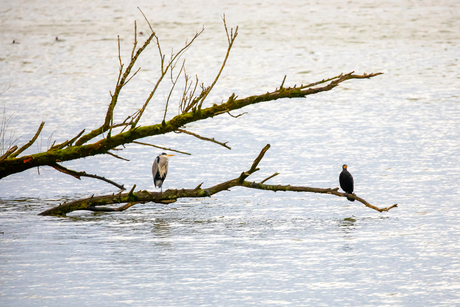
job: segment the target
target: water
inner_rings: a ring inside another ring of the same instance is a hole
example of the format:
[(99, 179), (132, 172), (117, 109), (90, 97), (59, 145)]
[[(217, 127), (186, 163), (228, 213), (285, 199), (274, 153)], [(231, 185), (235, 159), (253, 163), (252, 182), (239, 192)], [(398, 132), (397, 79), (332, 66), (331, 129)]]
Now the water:
[[(142, 7), (162, 41), (164, 51), (177, 50), (204, 25), (206, 30), (186, 54), (188, 72), (210, 85), (225, 54), (226, 42), (220, 14), (225, 13), (229, 28), (239, 25), (239, 34), (227, 66), (207, 104), (217, 103), (234, 93), (240, 97), (273, 91), (287, 74), (286, 86), (316, 81), (351, 71), (385, 73), (373, 79), (348, 81), (332, 91), (300, 99), (274, 101), (244, 108), (249, 113), (236, 119), (226, 115), (188, 125), (188, 130), (229, 143), (233, 150), (178, 134), (142, 140), (190, 152), (193, 156), (175, 155), (164, 188), (192, 188), (203, 182), (205, 187), (233, 178), (248, 168), (265, 144), (272, 144), (257, 172), (248, 179), (257, 181), (279, 171), (271, 183), (336, 188), (342, 163), (347, 163), (355, 179), (356, 194), (382, 208), (398, 202), (399, 207), (384, 213), (329, 195), (258, 191), (238, 187), (206, 199), (184, 199), (169, 205), (151, 204), (137, 205), (120, 214), (76, 212), (66, 218), (42, 217), (36, 215), (60, 202), (117, 191), (105, 183), (85, 178), (80, 181), (43, 166), (0, 180), (0, 302), (2, 306), (122, 305), (145, 306), (240, 306), (244, 305), (347, 306), (451, 306), (460, 304), (459, 188), (460, 174), (459, 46), (460, 6), (456, 1), (369, 1), (288, 3), (279, 1), (210, 3), (203, 1), (109, 2), (97, 1), (51, 2), (4, 1), (0, 3), (0, 107), (13, 116), (9, 128), (22, 145), (32, 137), (42, 120), (46, 122), (42, 136), (27, 153), (39, 152), (55, 139), (60, 143), (84, 129), (92, 129), (101, 124), (118, 71), (117, 34), (120, 38), (124, 62), (130, 54), (134, 19), (138, 21), (138, 31), (149, 32), (136, 6)], [(157, 150), (133, 144), (118, 154), (131, 160), (126, 162), (110, 157), (96, 157), (64, 163), (67, 168), (95, 173), (137, 189), (152, 189), (150, 165)], [(121, 120), (141, 106), (158, 74), (158, 59), (153, 46), (139, 62), (142, 70), (123, 92), (115, 116)], [(160, 120), (168, 90), (162, 89), (145, 114), (142, 125)], [(168, 113), (172, 117), (177, 109), (173, 106)]]

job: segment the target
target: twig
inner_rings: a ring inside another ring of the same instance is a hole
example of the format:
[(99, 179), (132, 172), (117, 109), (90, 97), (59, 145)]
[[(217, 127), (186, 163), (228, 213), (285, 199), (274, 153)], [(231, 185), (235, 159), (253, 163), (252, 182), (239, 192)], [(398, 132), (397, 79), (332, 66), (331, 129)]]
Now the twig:
[(153, 89), (144, 103), (138, 114), (131, 124), (131, 129), (134, 129), (137, 125), (143, 114), (147, 106), (170, 68), (174, 66), (176, 62), (185, 51), (192, 45), (195, 40), (204, 30), (204, 28), (199, 32), (197, 32), (190, 42), (186, 43), (185, 46), (176, 53), (171, 55), (169, 62), (165, 66), (165, 57), (162, 52), (161, 45), (158, 36), (156, 36), (150, 23), (143, 12), (138, 8), (144, 17), (149, 26), (153, 33), (151, 38), (155, 38), (156, 44), (158, 48), (160, 59), (161, 74), (156, 83)]
[(166, 101), (164, 114), (163, 121), (164, 122), (165, 122), (170, 98), (179, 78), (181, 74), (184, 69), (185, 65), (185, 60), (184, 60), (180, 70), (175, 79), (173, 81), (173, 70), (175, 66), (175, 65), (170, 69), (171, 75), (171, 79), (172, 85), (170, 90)]
[[(4, 106), (3, 109), (0, 126), (0, 153), (6, 153), (9, 149), (15, 145), (15, 143), (20, 139), (18, 138), (14, 139), (14, 132), (10, 131), (9, 131), (8, 127), (14, 115), (6, 116), (6, 106)], [(4, 92), (0, 93), (0, 95), (6, 92), (11, 86), (8, 86), (8, 87)], [(9, 136), (6, 135), (9, 134)]]
[(253, 164), (248, 172), (250, 174), (254, 173), (254, 172), (259, 170), (257, 167), (260, 162), (270, 147), (270, 144), (267, 144), (261, 151), (258, 156), (254, 161)]
[(79, 177), (88, 177), (98, 179), (106, 182), (115, 186), (121, 190), (125, 190), (124, 185), (121, 185), (114, 182), (104, 177), (98, 176), (99, 175), (88, 174), (84, 171), (80, 172), (68, 169), (56, 163), (57, 164), (49, 165), (52, 167), (61, 172), (72, 176), (80, 180), (82, 179)]
[(283, 89), (283, 86), (285, 82), (287, 75), (285, 75), (282, 82), (280, 86), (280, 90)]
[(266, 178), (260, 182), (262, 184), (267, 181), (276, 176), (280, 174), (277, 172), (272, 175)]
[(228, 111), (226, 111), (231, 117), (236, 118), (237, 118), (245, 114), (248, 114), (248, 112), (244, 112), (240, 114), (235, 116), (233, 115)]
[(187, 152), (180, 151), (173, 149), (159, 146), (151, 144), (141, 142), (137, 141), (133, 141), (132, 143), (148, 146), (149, 146), (161, 149), (168, 151), (171, 151), (187, 155), (191, 155), (191, 153), (187, 153)]
[(77, 139), (85, 132), (85, 129), (83, 129), (78, 135), (71, 139), (64, 142), (60, 144), (54, 145), (54, 142), (52, 145), (48, 150), (48, 151), (50, 150), (57, 149), (61, 149), (67, 146), (72, 146), (72, 145), (75, 141)]
[(106, 154), (108, 154), (116, 158), (126, 161), (130, 161), (130, 160), (119, 156), (115, 154), (110, 152), (106, 152)]
[(228, 145), (226, 145), (228, 142), (223, 143), (215, 140), (214, 138), (210, 138), (204, 137), (186, 130), (182, 129), (176, 129), (177, 132), (188, 134), (193, 136), (202, 140), (209, 141), (220, 145), (230, 150), (231, 150), (231, 146), (230, 148)]
[(0, 162), (4, 160), (10, 156), (18, 147), (19, 146), (15, 145), (13, 146), (6, 151), (0, 158)]
[[(144, 50), (150, 43), (153, 38), (155, 37), (155, 33), (152, 33), (145, 42), (143, 46), (141, 47), (134, 53), (134, 51), (137, 45), (137, 39), (135, 38), (130, 62), (126, 68), (124, 72), (123, 71), (124, 65), (121, 60), (120, 41), (118, 37), (119, 62), (120, 66), (119, 74), (117, 82), (114, 93), (110, 96), (112, 96), (111, 102), (108, 107), (106, 115), (105, 120), (102, 126), (92, 131), (87, 134), (82, 136), (76, 143), (77, 146), (84, 144), (95, 137), (111, 129), (113, 125), (113, 115), (114, 109), (117, 103), (119, 95), (122, 89), (132, 78), (140, 70), (138, 69), (130, 78), (129, 76), (132, 68), (140, 55)], [(110, 138), (111, 133), (107, 134)]]
[(9, 156), (12, 158), (16, 157), (21, 153), (31, 146), (36, 140), (38, 137), (44, 126), (45, 122), (42, 122), (39, 127), (33, 138), (27, 143), (15, 152)]
[[(191, 81), (189, 84), (190, 77), (187, 75), (185, 67), (184, 69), (184, 89), (179, 105), (179, 114), (187, 113), (195, 104), (194, 101), (196, 101), (194, 98), (195, 93), (198, 86), (199, 80), (197, 75), (195, 75), (195, 82)], [(192, 88), (193, 84), (194, 86), (192, 90)]]
[(203, 103), (217, 82), (225, 66), (230, 54), (233, 45), (238, 34), (238, 26), (236, 26), (235, 30), (233, 33), (233, 28), (230, 29), (230, 34), (227, 27), (225, 17), (225, 13), (222, 18), (227, 37), (228, 42), (228, 46), (226, 55), (219, 71), (212, 84), (202, 92), (204, 93), (198, 104), (198, 109), (201, 109)]

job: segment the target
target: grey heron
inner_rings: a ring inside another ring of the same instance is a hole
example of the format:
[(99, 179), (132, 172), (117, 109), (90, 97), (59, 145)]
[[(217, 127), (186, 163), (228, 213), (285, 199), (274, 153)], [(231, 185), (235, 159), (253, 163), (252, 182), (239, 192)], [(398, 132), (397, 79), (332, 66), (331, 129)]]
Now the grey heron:
[[(341, 173), (340, 172), (339, 180), (341, 188), (345, 191), (346, 194), (348, 194), (352, 194), (354, 189), (354, 182), (353, 178), (351, 174), (347, 169), (347, 165), (345, 163), (342, 167), (343, 169)], [(347, 196), (348, 201), (353, 201), (356, 199), (350, 198), (348, 196), (348, 195)]]
[(165, 153), (162, 153), (156, 157), (152, 166), (152, 172), (154, 184), (155, 187), (157, 187), (161, 188), (161, 193), (162, 191), (162, 186), (167, 174), (168, 170), (168, 157), (175, 156), (173, 155), (169, 155)]

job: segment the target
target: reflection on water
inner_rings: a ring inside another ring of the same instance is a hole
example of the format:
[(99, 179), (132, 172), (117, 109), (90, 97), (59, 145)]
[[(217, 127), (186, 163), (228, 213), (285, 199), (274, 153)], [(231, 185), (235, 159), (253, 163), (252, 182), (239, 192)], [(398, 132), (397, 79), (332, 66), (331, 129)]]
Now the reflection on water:
[[(139, 3), (164, 43), (164, 50), (180, 46), (205, 24), (205, 32), (186, 55), (189, 74), (197, 74), (209, 86), (227, 48), (220, 16), (225, 11), (229, 26), (239, 25), (239, 34), (234, 50), (209, 103), (219, 102), (234, 93), (240, 97), (275, 90), (287, 74), (286, 86), (315, 81), (345, 72), (385, 72), (372, 80), (352, 80), (331, 91), (303, 99), (275, 101), (246, 108), (246, 114), (236, 119), (226, 116), (188, 126), (191, 131), (228, 142), (232, 150), (177, 134), (145, 141), (193, 153), (172, 159), (165, 188), (192, 188), (203, 182), (205, 187), (236, 177), (250, 166), (262, 147), (269, 143), (271, 147), (250, 180), (260, 180), (280, 171), (271, 183), (336, 188), (342, 164), (347, 163), (354, 177), (356, 193), (378, 207), (399, 203), (399, 207), (386, 213), (374, 212), (362, 205), (329, 195), (266, 192), (237, 188), (206, 199), (189, 199), (168, 205), (139, 204), (122, 213), (73, 212), (68, 218), (38, 217), (37, 213), (68, 200), (115, 192), (110, 185), (85, 178), (80, 181), (45, 167), (8, 177), (0, 182), (0, 306), (156, 305), (161, 306), (324, 305), (451, 306), (460, 304), (459, 227), (460, 137), (459, 80), (459, 4), (454, 1), (424, 1), (416, 4), (390, 0), (376, 3), (338, 2), (293, 4), (277, 1), (207, 4), (196, 2)], [(50, 136), (62, 142), (84, 128), (93, 129), (101, 123), (118, 70), (117, 35), (122, 38), (122, 54), (130, 54), (133, 20), (138, 19), (138, 31), (149, 31), (134, 5), (128, 2), (102, 2), (95, 0), (90, 11), (84, 4), (1, 1), (0, 104), (13, 119), (10, 125), (23, 144), (32, 137), (41, 121), (46, 121), (42, 139), (27, 152), (36, 152), (45, 147)], [(135, 144), (121, 153), (130, 163), (103, 156), (65, 163), (69, 168), (98, 174), (140, 189), (153, 189), (150, 171), (152, 159), (159, 153)], [(158, 60), (153, 50), (142, 59), (142, 70), (122, 93), (115, 117), (122, 119), (142, 105), (158, 72)], [(163, 115), (165, 91), (148, 108), (143, 124), (158, 121)]]

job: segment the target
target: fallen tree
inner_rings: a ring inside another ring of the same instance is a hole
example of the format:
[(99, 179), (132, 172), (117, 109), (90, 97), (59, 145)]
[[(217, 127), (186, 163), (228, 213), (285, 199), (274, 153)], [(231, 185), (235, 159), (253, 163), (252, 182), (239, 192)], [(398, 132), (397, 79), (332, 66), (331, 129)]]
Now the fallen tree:
[[(106, 211), (122, 211), (139, 202), (173, 202), (182, 197), (206, 197), (235, 186), (276, 191), (289, 191), (325, 193), (343, 197), (344, 193), (338, 192), (338, 188), (328, 189), (263, 184), (267, 179), (258, 183), (245, 181), (246, 177), (255, 172), (258, 163), (268, 148), (264, 149), (249, 171), (243, 173), (239, 177), (203, 190), (200, 185), (194, 189), (168, 190), (162, 193), (151, 193), (147, 191), (134, 192), (135, 186), (127, 193), (121, 193), (125, 188), (123, 184), (118, 183), (99, 175), (68, 169), (61, 164), (67, 161), (98, 155), (107, 155), (126, 160), (113, 152), (119, 151), (133, 143), (188, 154), (176, 149), (168, 148), (138, 141), (142, 138), (167, 134), (172, 132), (187, 134), (205, 141), (209, 141), (231, 149), (227, 144), (209, 137), (202, 136), (185, 129), (187, 124), (226, 114), (235, 117), (229, 112), (241, 109), (249, 105), (286, 98), (302, 98), (315, 94), (332, 90), (343, 82), (354, 79), (367, 79), (380, 75), (380, 72), (367, 74), (344, 73), (311, 83), (285, 87), (286, 75), (280, 85), (270, 92), (240, 98), (234, 93), (220, 103), (205, 106), (206, 99), (216, 84), (226, 64), (238, 33), (238, 27), (228, 29), (224, 15), (223, 22), (227, 38), (228, 47), (221, 66), (211, 85), (206, 87), (197, 76), (193, 79), (186, 73), (185, 60), (180, 65), (179, 61), (182, 56), (204, 30), (198, 31), (177, 53), (171, 53), (168, 60), (164, 54), (158, 37), (145, 16), (144, 17), (152, 32), (142, 45), (138, 47), (136, 22), (134, 26), (134, 41), (128, 65), (124, 64), (121, 56), (120, 39), (118, 39), (118, 49), (119, 71), (114, 91), (109, 94), (111, 98), (102, 125), (88, 132), (85, 129), (75, 134), (73, 138), (57, 144), (55, 140), (45, 151), (33, 154), (22, 155), (37, 139), (46, 123), (42, 122), (32, 139), (21, 147), (15, 145), (5, 149), (0, 158), (0, 179), (37, 167), (49, 166), (60, 172), (70, 175), (76, 178), (89, 177), (105, 181), (121, 190), (118, 194), (94, 197), (67, 203), (43, 212), (42, 215), (62, 215), (77, 210)], [(156, 45), (159, 57), (159, 76), (148, 96), (136, 112), (130, 115), (125, 114), (122, 122), (114, 122), (114, 113), (122, 90), (142, 68), (134, 69), (136, 63), (144, 51), (152, 42)], [(140, 125), (139, 122), (160, 86), (169, 79), (170, 83), (169, 94), (166, 99), (161, 122), (145, 126)], [(355, 195), (353, 197), (367, 206), (380, 212), (389, 210), (397, 205), (381, 209), (371, 205), (364, 200)], [(179, 94), (179, 101), (171, 102), (172, 94), (178, 92), (179, 79), (182, 75), (183, 90)], [(169, 116), (168, 110), (175, 103), (178, 108), (178, 115)], [(108, 208), (100, 206), (117, 203), (127, 203), (120, 208)]]
[[(172, 203), (181, 198), (194, 198), (209, 197), (222, 191), (226, 191), (233, 187), (239, 186), (248, 188), (272, 191), (283, 191), (319, 193), (335, 195), (341, 197), (347, 197), (346, 193), (339, 192), (337, 188), (319, 188), (298, 186), (282, 185), (270, 185), (263, 183), (279, 174), (276, 173), (257, 183), (244, 180), (254, 173), (259, 170), (258, 165), (264, 156), (266, 151), (271, 147), (268, 143), (262, 150), (248, 171), (242, 172), (239, 177), (223, 182), (208, 188), (202, 188), (202, 183), (193, 189), (169, 189), (163, 192), (158, 192), (152, 193), (148, 191), (140, 191), (134, 192), (135, 184), (130, 192), (93, 197), (72, 201), (44, 211), (39, 215), (50, 216), (64, 216), (68, 213), (79, 210), (83, 210), (105, 212), (123, 211), (137, 204), (149, 202), (162, 203)], [(388, 211), (397, 206), (397, 204), (384, 208), (379, 208), (372, 205), (363, 199), (354, 194), (348, 194), (348, 198), (353, 198), (366, 206), (379, 212)], [(100, 206), (124, 203), (126, 204), (116, 208), (104, 207)]]

